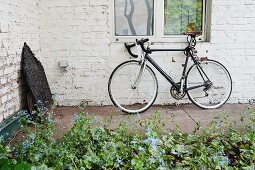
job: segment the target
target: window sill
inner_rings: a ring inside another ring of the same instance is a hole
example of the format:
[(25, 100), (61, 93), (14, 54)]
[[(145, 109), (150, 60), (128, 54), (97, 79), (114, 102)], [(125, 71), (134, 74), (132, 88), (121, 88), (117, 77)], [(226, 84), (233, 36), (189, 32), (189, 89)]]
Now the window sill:
[[(118, 36), (114, 36), (111, 38), (111, 42), (114, 43), (134, 43), (136, 39), (147, 38), (149, 38), (151, 42), (156, 43), (186, 43), (187, 41), (187, 36), (182, 35), (178, 35), (174, 36), (175, 35), (171, 36), (164, 36), (160, 38), (159, 37), (151, 36)], [(197, 37), (197, 42), (209, 42), (205, 37), (204, 35)]]

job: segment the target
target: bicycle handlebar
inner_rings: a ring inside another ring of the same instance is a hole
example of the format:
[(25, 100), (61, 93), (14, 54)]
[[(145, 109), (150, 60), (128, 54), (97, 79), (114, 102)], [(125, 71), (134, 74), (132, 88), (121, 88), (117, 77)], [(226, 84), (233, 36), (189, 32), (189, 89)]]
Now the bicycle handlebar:
[[(129, 44), (125, 43), (125, 46), (127, 50), (130, 55), (136, 58), (139, 56), (137, 55), (136, 55), (131, 52), (131, 48), (137, 46), (135, 45), (140, 45), (141, 49), (146, 53), (152, 53), (152, 50), (149, 48), (146, 49), (144, 46), (144, 43), (148, 42), (149, 40), (147, 37), (146, 39), (142, 39), (140, 40), (136, 39), (136, 43), (128, 45)], [(187, 35), (187, 40), (189, 44), (188, 48), (189, 47), (195, 47), (196, 45), (196, 37), (202, 34), (202, 32), (186, 32), (188, 33), (184, 33), (182, 34)]]
[(136, 55), (131, 52), (131, 48), (136, 46), (136, 44), (135, 43), (130, 45), (129, 45), (126, 43), (124, 43), (125, 46), (127, 50), (130, 55), (136, 58), (139, 56), (137, 55)]
[(150, 53), (148, 49), (147, 51), (144, 46), (144, 43), (150, 40), (147, 38), (146, 39), (142, 39), (140, 40), (136, 39), (136, 43), (134, 43), (129, 45), (126, 43), (124, 43), (125, 46), (129, 54), (133, 57), (137, 58), (139, 56), (137, 55), (133, 53), (132, 54), (131, 48), (137, 46), (135, 45), (140, 45), (143, 51), (149, 53)]
[(141, 46), (142, 50), (147, 53), (151, 53), (151, 52), (149, 49), (145, 49), (144, 44), (145, 43), (149, 41), (149, 40), (147, 37), (146, 39), (142, 39), (140, 40), (136, 39), (137, 44)]

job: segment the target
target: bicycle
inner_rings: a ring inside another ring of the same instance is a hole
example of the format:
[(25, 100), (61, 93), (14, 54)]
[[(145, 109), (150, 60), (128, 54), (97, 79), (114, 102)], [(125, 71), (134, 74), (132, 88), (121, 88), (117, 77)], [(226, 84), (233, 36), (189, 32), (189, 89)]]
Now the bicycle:
[[(197, 57), (197, 52), (195, 48), (197, 42), (196, 37), (202, 33), (200, 32), (191, 32), (187, 33), (184, 33), (187, 37), (188, 46), (184, 49), (154, 49), (150, 48), (150, 42), (145, 48), (145, 43), (149, 42), (149, 38), (138, 40), (134, 43), (129, 45), (125, 42), (125, 47), (130, 55), (136, 58), (139, 56), (132, 53), (131, 48), (137, 46), (141, 46), (142, 54), (139, 60), (132, 60), (126, 61), (118, 65), (113, 71), (110, 76), (108, 84), (108, 90), (110, 98), (114, 105), (121, 109), (123, 112), (130, 113), (142, 113), (151, 107), (155, 101), (158, 94), (158, 81), (155, 73), (148, 64), (148, 62), (172, 85), (170, 92), (173, 98), (180, 100), (187, 94), (190, 101), (197, 106), (204, 109), (215, 109), (220, 107), (226, 103), (230, 96), (232, 91), (232, 79), (226, 67), (217, 61), (208, 59), (207, 57), (201, 58)], [(172, 78), (151, 58), (149, 54), (161, 51), (182, 51), (186, 57), (185, 63), (183, 65), (183, 71), (179, 82), (174, 82)], [(193, 60), (193, 65), (187, 70), (189, 59)]]

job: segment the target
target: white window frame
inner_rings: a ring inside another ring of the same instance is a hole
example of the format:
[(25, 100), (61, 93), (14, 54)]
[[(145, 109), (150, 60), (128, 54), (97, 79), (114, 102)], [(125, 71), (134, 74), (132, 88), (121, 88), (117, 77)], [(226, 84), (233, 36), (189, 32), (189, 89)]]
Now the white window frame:
[[(155, 42), (186, 42), (186, 36), (184, 35), (164, 35), (164, 0), (154, 0), (154, 16), (153, 28), (154, 32), (152, 33), (155, 35), (147, 36), (117, 36), (115, 34), (115, 17), (114, 0), (112, 0), (110, 6), (110, 18), (109, 20), (111, 24), (111, 41), (114, 42), (132, 42), (136, 39), (143, 38), (148, 38), (152, 41)], [(209, 41), (210, 39), (210, 30), (211, 12), (211, 8), (212, 0), (203, 0), (203, 22), (202, 29), (203, 33), (202, 35), (198, 37), (198, 41)]]

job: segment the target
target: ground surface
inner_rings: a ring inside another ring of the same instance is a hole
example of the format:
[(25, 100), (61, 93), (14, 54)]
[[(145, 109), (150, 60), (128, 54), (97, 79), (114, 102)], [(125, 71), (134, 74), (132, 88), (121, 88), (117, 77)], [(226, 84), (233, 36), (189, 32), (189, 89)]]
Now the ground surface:
[[(144, 130), (140, 125), (141, 121), (147, 120), (151, 117), (157, 112), (159, 113), (159, 120), (165, 124), (164, 129), (167, 133), (174, 129), (178, 126), (181, 131), (188, 133), (192, 133), (198, 124), (200, 124), (202, 129), (207, 126), (214, 120), (224, 115), (228, 115), (229, 122), (236, 122), (235, 128), (241, 130), (244, 124), (240, 119), (240, 114), (244, 112), (249, 107), (255, 109), (255, 105), (239, 104), (227, 104), (222, 107), (218, 109), (212, 110), (204, 110), (190, 104), (191, 105), (169, 106), (154, 106), (145, 112), (140, 114), (133, 115), (129, 115), (120, 111), (119, 109), (113, 106), (93, 107), (90, 106), (81, 108), (77, 107), (58, 107), (53, 110), (54, 114), (54, 119), (56, 123), (56, 127), (55, 131), (54, 136), (56, 140), (60, 139), (67, 131), (71, 129), (78, 114), (82, 113), (86, 115), (92, 115), (95, 117), (96, 121), (112, 129), (116, 128), (120, 123), (124, 121), (128, 123), (128, 127), (130, 127), (131, 131), (134, 129), (138, 129)], [(24, 137), (23, 131), (19, 131), (13, 138), (9, 143), (11, 145), (18, 142), (22, 141)]]
[(222, 107), (218, 109), (212, 110), (204, 110), (197, 107), (193, 105), (181, 105), (177, 107), (173, 106), (154, 106), (147, 111), (143, 113), (136, 115), (129, 115), (122, 112), (118, 110), (118, 108), (112, 106), (96, 107), (85, 107), (81, 109), (77, 107), (57, 107), (54, 112), (55, 112), (56, 127), (56, 131), (55, 138), (61, 138), (62, 134), (69, 130), (73, 125), (75, 119), (75, 115), (80, 112), (85, 112), (83, 114), (94, 115), (98, 121), (103, 122), (111, 117), (111, 122), (107, 124), (111, 128), (115, 128), (121, 121), (125, 121), (129, 122), (130, 127), (136, 128), (137, 126), (139, 129), (139, 124), (142, 120), (146, 120), (150, 117), (156, 112), (160, 112), (160, 118), (165, 124), (165, 130), (170, 131), (178, 125), (181, 131), (189, 133), (193, 132), (198, 122), (203, 127), (207, 126), (211, 121), (219, 117), (219, 115), (225, 114), (229, 116), (230, 122), (236, 121), (236, 128), (239, 129), (243, 126), (243, 122), (240, 121), (240, 114), (245, 111), (249, 107), (255, 107), (250, 105), (234, 104), (227, 104)]

